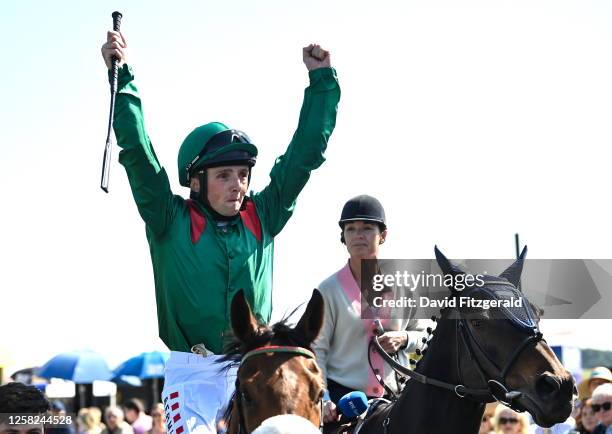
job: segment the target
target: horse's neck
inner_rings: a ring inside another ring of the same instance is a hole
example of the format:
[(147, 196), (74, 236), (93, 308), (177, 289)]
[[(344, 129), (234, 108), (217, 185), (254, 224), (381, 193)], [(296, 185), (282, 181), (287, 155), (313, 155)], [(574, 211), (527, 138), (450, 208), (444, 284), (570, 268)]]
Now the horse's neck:
[[(414, 380), (410, 380), (397, 402), (391, 415), (392, 421), (397, 418), (402, 419), (400, 423), (392, 423), (390, 433), (414, 434), (431, 433), (441, 434), (448, 433), (477, 433), (484, 409), (484, 405), (466, 398), (460, 398), (452, 391), (435, 386), (422, 384)], [(437, 326), (436, 333), (431, 342), (426, 355), (418, 365), (416, 371), (431, 378), (454, 384), (459, 384), (457, 369), (457, 343), (455, 333), (455, 326), (453, 321), (440, 321)]]

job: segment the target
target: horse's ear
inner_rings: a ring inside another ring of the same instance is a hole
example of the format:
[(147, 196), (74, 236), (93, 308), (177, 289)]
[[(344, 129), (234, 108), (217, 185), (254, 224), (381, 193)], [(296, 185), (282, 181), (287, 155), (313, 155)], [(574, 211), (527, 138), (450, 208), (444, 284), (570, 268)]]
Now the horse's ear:
[(441, 270), (444, 275), (450, 275), (455, 276), (465, 274), (465, 272), (448, 260), (444, 254), (438, 249), (436, 244), (434, 249), (437, 262)]
[(314, 341), (317, 337), (323, 324), (324, 312), (324, 302), (321, 293), (316, 289), (315, 289), (304, 313), (294, 329), (299, 330), (309, 344)]
[(519, 285), (525, 257), (527, 252), (527, 246), (525, 246), (522, 251), (517, 260), (511, 265), (499, 276), (506, 279), (516, 287), (519, 288)]
[(232, 298), (231, 309), (231, 322), (233, 333), (241, 342), (245, 342), (258, 328), (258, 323), (245, 297), (243, 289), (241, 290)]

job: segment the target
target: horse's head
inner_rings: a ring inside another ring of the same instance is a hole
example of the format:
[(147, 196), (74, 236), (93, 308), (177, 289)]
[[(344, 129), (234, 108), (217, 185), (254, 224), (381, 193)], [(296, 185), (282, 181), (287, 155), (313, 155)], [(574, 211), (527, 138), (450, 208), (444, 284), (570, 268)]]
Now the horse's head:
[(323, 381), (310, 346), (312, 342), (317, 336), (322, 326), (324, 311), (324, 302), (319, 292), (315, 290), (302, 317), (294, 328), (289, 327), (284, 320), (270, 327), (258, 323), (242, 291), (235, 296), (231, 305), (231, 317), (232, 329), (238, 341), (233, 353), (240, 355), (242, 359), (238, 372), (236, 396), (230, 423), (230, 429), (238, 420), (247, 432), (251, 432), (269, 417), (285, 414), (296, 414), (309, 420), (316, 426), (320, 425), (321, 409), (320, 404), (323, 394)]
[[(520, 278), (527, 249), (525, 248), (518, 259), (499, 276), (484, 276), (484, 284), (469, 286), (461, 291), (451, 288), (451, 296), (459, 301), (461, 297), (486, 302), (498, 301), (502, 306), (485, 309), (477, 302), (475, 306), (462, 306), (458, 302), (456, 308), (443, 309), (441, 319), (455, 319), (447, 322), (446, 328), (456, 326), (458, 372), (467, 386), (475, 388), (488, 388), (494, 397), (519, 411), (525, 410), (531, 413), (538, 425), (546, 427), (565, 420), (570, 415), (575, 387), (571, 374), (565, 369), (542, 337), (539, 328), (539, 315), (536, 308), (525, 298), (520, 290)], [(453, 276), (455, 281), (466, 273), (453, 264), (436, 248), (436, 257), (443, 274)], [(514, 306), (507, 307), (507, 302), (521, 299), (520, 306), (516, 301)]]

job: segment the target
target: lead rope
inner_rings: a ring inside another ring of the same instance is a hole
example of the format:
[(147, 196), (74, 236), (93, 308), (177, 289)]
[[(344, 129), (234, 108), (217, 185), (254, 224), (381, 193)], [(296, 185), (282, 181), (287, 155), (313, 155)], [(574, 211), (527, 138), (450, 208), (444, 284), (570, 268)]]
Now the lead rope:
[(379, 383), (387, 393), (393, 400), (397, 400), (398, 396), (384, 381), (381, 375), (377, 374), (372, 364), (370, 355), (373, 347), (373, 340), (371, 340), (368, 347), (368, 362), (371, 370), (375, 377)]

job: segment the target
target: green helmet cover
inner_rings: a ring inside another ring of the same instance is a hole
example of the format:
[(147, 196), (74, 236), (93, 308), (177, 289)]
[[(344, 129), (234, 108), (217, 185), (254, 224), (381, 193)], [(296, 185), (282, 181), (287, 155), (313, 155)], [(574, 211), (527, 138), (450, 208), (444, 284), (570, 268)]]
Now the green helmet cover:
[(200, 158), (194, 161), (203, 150), (210, 139), (217, 134), (231, 129), (224, 124), (219, 122), (211, 122), (196, 128), (187, 136), (180, 147), (177, 160), (178, 164), (178, 169), (179, 181), (182, 186), (189, 187), (189, 173), (187, 173), (187, 167), (192, 163), (191, 171), (206, 166), (206, 162), (220, 155), (231, 151), (238, 150), (246, 151), (255, 157), (257, 156), (258, 150), (253, 144), (247, 143), (231, 143), (211, 153), (206, 153)]

